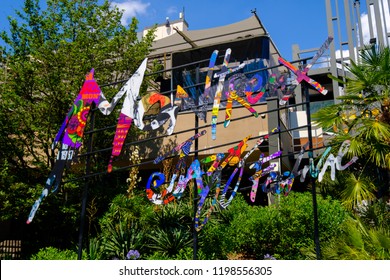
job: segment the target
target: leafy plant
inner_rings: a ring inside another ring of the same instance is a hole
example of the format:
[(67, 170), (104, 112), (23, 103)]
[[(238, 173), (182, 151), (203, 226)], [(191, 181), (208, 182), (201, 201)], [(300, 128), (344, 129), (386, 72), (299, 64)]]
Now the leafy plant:
[(183, 249), (192, 244), (192, 240), (191, 235), (189, 230), (178, 228), (165, 229), (165, 230), (159, 228), (151, 232), (148, 236), (149, 238), (148, 248), (161, 252), (165, 252), (169, 256), (173, 256), (179, 253), (180, 250)]
[[(202, 248), (207, 254), (207, 248), (212, 248), (218, 258), (227, 258), (227, 256), (232, 254), (239, 255), (245, 259), (263, 259), (264, 255), (269, 254), (275, 256), (279, 259), (302, 259), (305, 257), (300, 253), (300, 248), (311, 245), (313, 241), (313, 234), (314, 230), (313, 221), (312, 199), (310, 193), (291, 193), (289, 196), (280, 198), (279, 204), (265, 207), (259, 206), (251, 206), (247, 204), (240, 194), (235, 198), (232, 203), (226, 211), (230, 219), (229, 223), (217, 223), (211, 227), (205, 227), (202, 238)], [(320, 242), (326, 242), (341, 232), (341, 225), (347, 216), (347, 212), (338, 201), (331, 200), (318, 197), (318, 212), (319, 222)]]
[[(369, 228), (358, 219), (349, 218), (343, 225), (342, 233), (336, 236), (326, 243), (322, 244), (321, 248), (322, 252), (322, 259), (357, 260), (370, 260), (374, 259), (379, 260), (386, 260), (390, 259), (390, 232), (382, 228)], [(301, 250), (304, 255), (309, 259), (314, 259), (315, 256), (313, 247), (306, 247)]]
[(117, 225), (112, 223), (106, 225), (106, 229), (108, 234), (104, 236), (102, 241), (104, 248), (104, 253), (109, 257), (116, 257), (120, 259), (125, 259), (129, 251), (133, 249), (142, 249), (144, 245), (143, 242), (143, 235), (136, 223), (127, 224), (123, 224), (120, 221)]
[(330, 140), (332, 144), (339, 146), (344, 140), (349, 140), (351, 144), (347, 155), (359, 157), (357, 168), (345, 178), (344, 184), (339, 185), (343, 188), (342, 199), (349, 208), (353, 208), (364, 200), (370, 202), (373, 198), (385, 196), (389, 193), (389, 185), (384, 182), (389, 182), (390, 158), (390, 90), (389, 85), (390, 47), (371, 45), (362, 49), (359, 54), (359, 63), (352, 61), (347, 67), (351, 75), (345, 76), (344, 88), (346, 94), (338, 98), (340, 102), (331, 106), (325, 107), (313, 114), (313, 119), (317, 122), (326, 130), (332, 131), (334, 135)]
[(101, 238), (95, 237), (94, 238), (90, 238), (89, 242), (87, 258), (90, 260), (100, 260), (105, 259), (106, 253), (104, 249), (104, 246), (102, 241)]
[[(194, 258), (193, 248), (189, 247), (185, 247), (187, 248), (182, 249), (176, 254), (174, 258), (178, 260), (193, 260)], [(208, 259), (206, 255), (201, 250), (197, 250), (197, 260), (206, 260)]]
[(31, 260), (77, 260), (78, 254), (77, 256), (77, 252), (71, 250), (65, 249), (67, 250), (62, 250), (52, 247), (47, 247), (39, 250), (39, 252), (31, 256)]
[(390, 205), (387, 204), (383, 201), (378, 201), (378, 202), (371, 204), (369, 204), (358, 213), (360, 216), (363, 223), (373, 228), (382, 228), (389, 231), (390, 229)]
[(173, 257), (169, 257), (166, 253), (158, 251), (153, 251), (153, 253), (147, 256), (146, 259), (149, 260), (169, 260), (173, 259)]
[[(148, 54), (154, 37), (154, 29), (139, 40), (137, 33), (137, 21), (135, 17), (126, 27), (121, 22), (123, 12), (117, 8), (113, 7), (109, 1), (87, 0), (50, 0), (44, 1), (26, 0), (14, 18), (9, 18), (9, 30), (0, 30), (0, 64), (2, 65), (0, 73), (0, 123), (2, 130), (0, 137), (0, 198), (4, 203), (0, 204), (1, 220), (15, 220), (24, 224), (32, 205), (41, 192), (48, 175), (55, 163), (58, 147), (52, 148), (53, 141), (74, 99), (79, 92), (86, 75), (93, 68), (95, 72), (95, 78), (99, 85), (118, 82), (115, 86), (106, 87), (104, 93), (108, 100), (121, 88), (123, 80), (128, 79)], [(75, 238), (79, 222), (81, 180), (61, 186), (56, 196), (49, 195), (41, 205), (26, 236), (29, 251), (36, 252), (37, 246), (70, 247)], [(90, 197), (96, 197), (93, 212), (90, 216), (90, 230), (95, 229), (97, 219), (106, 209), (109, 202), (121, 190), (120, 171), (103, 180), (90, 178), (89, 183), (95, 187), (89, 189)], [(78, 163), (67, 167), (64, 180), (83, 176), (86, 157), (78, 157)], [(104, 137), (94, 137), (94, 148), (98, 150), (111, 146), (114, 131), (103, 131)], [(99, 153), (91, 156), (91, 173), (106, 167), (107, 154)], [(116, 113), (102, 117), (95, 123), (102, 126), (112, 125), (117, 118)], [(150, 77), (146, 76), (141, 92), (146, 91)], [(81, 153), (86, 149), (85, 145), (80, 148)], [(137, 130), (131, 130), (132, 135)]]
[(119, 194), (115, 196), (111, 202), (108, 210), (104, 214), (99, 223), (102, 229), (107, 224), (113, 223), (117, 223), (120, 221), (123, 223), (130, 223), (133, 221), (138, 221), (136, 222), (143, 226), (146, 226), (154, 216), (153, 206), (150, 202), (145, 199), (142, 191), (141, 195), (135, 195), (130, 198), (123, 194)]

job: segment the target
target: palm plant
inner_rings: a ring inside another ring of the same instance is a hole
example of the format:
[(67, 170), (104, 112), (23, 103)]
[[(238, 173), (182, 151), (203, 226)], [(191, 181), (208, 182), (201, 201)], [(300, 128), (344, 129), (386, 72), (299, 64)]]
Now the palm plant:
[(372, 201), (375, 199), (374, 192), (376, 188), (372, 181), (368, 177), (363, 174), (357, 177), (354, 173), (350, 172), (346, 172), (339, 175), (342, 177), (341, 181), (344, 186), (350, 186), (342, 190), (341, 191), (341, 197), (343, 204), (349, 209), (356, 209), (360, 206), (359, 202), (366, 201)]
[[(340, 259), (343, 260), (386, 260), (390, 259), (390, 232), (382, 227), (373, 228), (369, 228), (358, 219), (354, 219), (350, 218), (344, 225), (344, 229), (341, 235), (337, 236), (331, 241), (327, 243), (323, 243), (321, 250), (323, 259), (332, 260)], [(316, 256), (314, 250), (314, 246), (309, 248), (304, 248), (300, 251), (309, 259), (315, 259)]]
[(359, 65), (353, 62), (347, 67), (352, 77), (347, 76), (345, 82), (339, 81), (345, 84), (345, 95), (338, 98), (341, 102), (321, 109), (313, 115), (313, 119), (317, 122), (326, 130), (332, 130), (335, 134), (330, 143), (338, 147), (345, 140), (350, 140), (349, 156), (359, 156), (358, 170), (349, 174), (342, 196), (350, 202), (346, 203), (352, 208), (363, 200), (373, 200), (375, 189), (373, 183), (378, 184), (385, 182), (382, 187), (386, 193), (389, 189), (388, 181), (390, 166), (390, 53), (389, 47), (370, 46), (361, 51)]
[(389, 231), (390, 231), (390, 205), (384, 201), (379, 200), (378, 202), (372, 205), (368, 205), (360, 214), (361, 219), (367, 224), (368, 224), (373, 227), (377, 227), (377, 228), (381, 227)]

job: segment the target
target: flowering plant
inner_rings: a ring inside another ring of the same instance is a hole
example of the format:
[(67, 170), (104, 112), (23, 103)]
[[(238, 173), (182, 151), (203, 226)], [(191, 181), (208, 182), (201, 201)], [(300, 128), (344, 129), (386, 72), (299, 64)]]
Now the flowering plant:
[(276, 258), (269, 254), (265, 254), (267, 255), (264, 255), (264, 259), (267, 260), (276, 260)]
[(127, 253), (126, 258), (129, 260), (135, 260), (139, 258), (140, 256), (140, 252), (139, 254), (138, 250), (131, 250)]

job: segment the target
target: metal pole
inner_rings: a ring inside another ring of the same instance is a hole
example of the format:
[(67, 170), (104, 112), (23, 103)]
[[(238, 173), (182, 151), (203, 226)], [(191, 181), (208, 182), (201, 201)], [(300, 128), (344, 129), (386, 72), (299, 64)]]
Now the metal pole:
[[(269, 130), (273, 129), (280, 126), (280, 112), (281, 108), (279, 108), (279, 101), (278, 97), (269, 97), (266, 99), (267, 105), (267, 111), (274, 110), (266, 114), (267, 121)], [(280, 139), (281, 135), (279, 131), (277, 134), (270, 134), (268, 142), (268, 151), (270, 155), (281, 150), (280, 147)], [(281, 157), (270, 161), (270, 164), (276, 164), (276, 168), (273, 170), (277, 171), (282, 172), (282, 162)], [(275, 196), (268, 192), (267, 195), (268, 205), (275, 204)]]
[[(315, 178), (311, 177), (312, 191), (313, 214), (314, 224), (314, 241), (316, 248), (316, 253), (317, 261), (321, 259), (320, 245), (319, 240), (318, 217), (317, 201), (316, 194)], [(307, 83), (303, 83), (302, 85), (305, 96), (306, 102), (306, 111), (308, 131), (309, 151), (309, 159), (311, 163), (313, 160), (313, 147), (312, 130), (311, 121), (310, 100), (309, 91)]]
[[(85, 224), (86, 209), (88, 197), (89, 182), (89, 178), (86, 178), (82, 196), (82, 205), (80, 217), (80, 226), (78, 240), (78, 260), (82, 260), (82, 254), (83, 240)], [(88, 154), (86, 158), (86, 172), (85, 170), (86, 175), (89, 175), (90, 171), (90, 160), (92, 149), (93, 137), (93, 133), (91, 133), (89, 137), (88, 143), (87, 146)], [(96, 104), (92, 103), (90, 111), (91, 113), (90, 119), (91, 127), (91, 132), (94, 128), (95, 116), (95, 105)]]
[(357, 46), (357, 44), (353, 39), (353, 30), (357, 29), (356, 28), (355, 24), (352, 28), (351, 19), (351, 15), (349, 2), (348, 0), (344, 0), (344, 8), (346, 24), (347, 32), (347, 38), (349, 53), (349, 58), (354, 61), (356, 61), (355, 54), (354, 46)]
[[(194, 184), (193, 193), (194, 197), (193, 198), (194, 204), (194, 208), (193, 229), (193, 260), (197, 260), (197, 255), (198, 237), (198, 233), (195, 228), (195, 219), (197, 211), (197, 202), (196, 204), (198, 194), (196, 186)], [(198, 138), (196, 138), (194, 143), (195, 147), (194, 146), (195, 150), (194, 156), (196, 160), (198, 157)], [(197, 114), (195, 114), (195, 134), (199, 133), (198, 132), (199, 120)], [(196, 84), (199, 84), (199, 66), (197, 66), (196, 69)], [(198, 85), (196, 89), (198, 89)], [(195, 91), (198, 92), (198, 90)]]
[[(357, 47), (358, 53), (364, 45), (364, 41), (363, 34), (361, 18), (360, 7), (360, 1), (357, 1), (355, 0), (354, 4), (355, 6), (357, 20), (358, 24), (359, 34), (359, 38)], [(358, 62), (360, 60), (360, 56), (358, 54), (357, 58)]]
[[(332, 38), (337, 38), (335, 37), (334, 24), (334, 20), (338, 20), (338, 18), (334, 18), (333, 15), (333, 11), (332, 7), (331, 2), (330, 0), (326, 0), (326, 9), (327, 23), (328, 35), (334, 37)], [(331, 74), (334, 76), (338, 77), (338, 70), (337, 66), (335, 52), (336, 54), (335, 45), (335, 40), (333, 40), (330, 45), (329, 47), (330, 53), (330, 59), (329, 66), (331, 70)], [(340, 101), (336, 98), (340, 96), (339, 86), (339, 83), (335, 80), (332, 79), (332, 85), (335, 103), (340, 103)], [(337, 39), (342, 40), (342, 37)]]

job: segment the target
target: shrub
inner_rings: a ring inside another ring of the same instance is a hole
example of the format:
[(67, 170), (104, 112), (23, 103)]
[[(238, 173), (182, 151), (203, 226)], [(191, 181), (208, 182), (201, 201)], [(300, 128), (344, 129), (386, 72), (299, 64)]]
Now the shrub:
[(71, 250), (65, 249), (67, 250), (62, 250), (52, 247), (48, 247), (40, 249), (38, 253), (31, 256), (31, 260), (77, 260), (78, 256), (77, 252)]
[[(260, 206), (251, 206), (246, 203), (242, 196), (238, 195), (228, 209), (226, 215), (230, 218), (229, 222), (213, 224), (213, 227), (206, 227), (202, 237), (202, 250), (207, 253), (207, 248), (212, 248), (213, 252), (217, 252), (216, 257), (223, 258), (227, 258), (228, 255), (239, 254), (248, 259), (263, 259), (265, 255), (270, 254), (274, 256), (278, 259), (303, 259), (306, 257), (300, 252), (300, 248), (308, 246), (313, 244), (313, 234), (314, 228), (312, 198), (310, 193), (291, 193), (290, 195), (281, 197), (278, 204), (264, 207)], [(318, 197), (318, 208), (319, 230), (320, 242), (325, 242), (331, 239), (332, 237), (341, 233), (341, 226), (347, 216), (347, 212), (338, 201)]]

